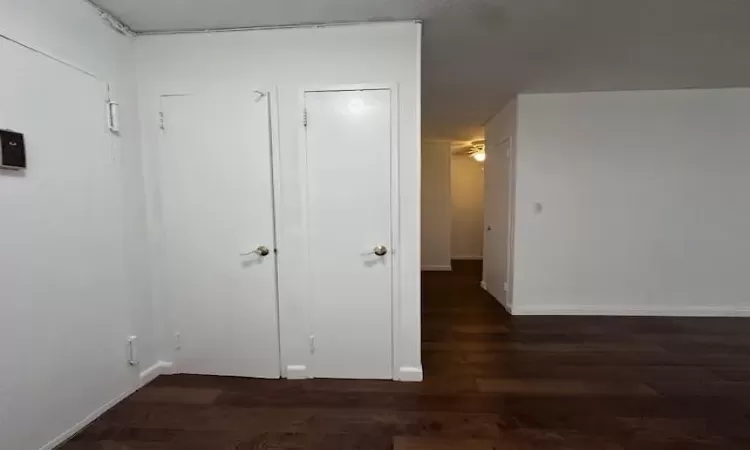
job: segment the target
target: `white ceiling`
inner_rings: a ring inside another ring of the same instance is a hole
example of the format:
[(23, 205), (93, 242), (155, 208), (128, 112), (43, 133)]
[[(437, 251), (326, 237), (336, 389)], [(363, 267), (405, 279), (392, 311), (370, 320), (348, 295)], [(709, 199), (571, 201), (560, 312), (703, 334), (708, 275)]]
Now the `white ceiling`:
[(481, 135), (481, 126), (516, 93), (638, 89), (750, 86), (750, 0), (93, 0), (136, 31), (190, 30), (295, 24), (420, 19), (424, 20), (423, 87), (423, 126), (425, 137), (432, 139), (467, 140)]

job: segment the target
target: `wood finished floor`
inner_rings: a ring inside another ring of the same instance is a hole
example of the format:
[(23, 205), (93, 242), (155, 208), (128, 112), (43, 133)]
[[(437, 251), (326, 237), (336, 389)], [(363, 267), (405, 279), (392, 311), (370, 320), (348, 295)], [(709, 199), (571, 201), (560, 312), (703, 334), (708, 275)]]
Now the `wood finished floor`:
[(750, 320), (726, 319), (535, 317), (511, 318), (479, 286), (479, 265), (458, 261), (453, 272), (424, 274), (423, 325), (423, 359), (426, 382), (419, 384), (371, 381), (316, 380), (302, 381), (259, 380), (193, 376), (163, 376), (122, 402), (66, 444), (61, 450), (250, 450), (254, 449), (377, 450), (557, 450), (750, 449)]

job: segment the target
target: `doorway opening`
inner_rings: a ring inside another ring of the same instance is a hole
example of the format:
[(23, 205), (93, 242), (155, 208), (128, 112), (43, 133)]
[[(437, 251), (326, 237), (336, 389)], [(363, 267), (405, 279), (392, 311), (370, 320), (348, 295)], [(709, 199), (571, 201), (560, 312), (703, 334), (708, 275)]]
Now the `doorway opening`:
[(469, 147), (451, 153), (451, 172), (450, 176), (451, 194), (451, 265), (454, 270), (459, 269), (465, 270), (473, 267), (477, 270), (481, 270), (483, 259), (485, 238), (484, 234), (485, 208), (484, 199), (485, 177), (484, 167), (486, 154), (484, 147), (484, 141), (474, 141)]
[(427, 141), (423, 142), (422, 169), (422, 270), (426, 272), (450, 271), (457, 275), (468, 275), (507, 310), (511, 311), (512, 275), (512, 248), (513, 142), (511, 137), (498, 138), (490, 128), (489, 139), (458, 143)]

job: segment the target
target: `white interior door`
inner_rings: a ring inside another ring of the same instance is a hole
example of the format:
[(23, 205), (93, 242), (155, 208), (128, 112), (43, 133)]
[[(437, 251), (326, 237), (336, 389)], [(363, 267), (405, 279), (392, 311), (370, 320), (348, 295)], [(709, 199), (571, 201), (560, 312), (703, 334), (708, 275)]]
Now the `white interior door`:
[[(171, 305), (175, 332), (180, 334), (176, 362), (178, 372), (269, 378), (278, 378), (280, 374), (271, 151), (269, 99), (250, 91), (246, 94), (206, 94), (162, 97), (164, 120), (163, 145), (160, 154), (160, 174), (165, 245), (165, 289)], [(264, 256), (265, 251), (251, 252), (264, 246), (270, 252)]]
[(485, 163), (485, 233), (484, 256), (484, 271), (483, 278), (489, 293), (502, 302), (506, 302), (505, 284), (508, 280), (508, 263), (509, 212), (510, 186), (509, 179), (510, 173), (509, 154), (511, 142), (509, 138), (500, 143), (486, 148), (487, 156)]
[[(308, 122), (306, 129), (307, 192), (307, 211), (309, 247), (309, 280), (314, 346), (312, 375), (321, 378), (392, 379), (392, 272), (391, 161), (392, 153), (391, 90), (371, 90), (306, 92), (305, 100)], [(374, 251), (379, 246), (388, 253), (378, 256)]]

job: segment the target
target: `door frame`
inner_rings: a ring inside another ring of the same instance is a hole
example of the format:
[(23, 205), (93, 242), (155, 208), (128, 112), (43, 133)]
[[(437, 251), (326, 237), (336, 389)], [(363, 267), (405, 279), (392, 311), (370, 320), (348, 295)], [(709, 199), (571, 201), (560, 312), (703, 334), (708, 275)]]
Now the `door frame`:
[(513, 301), (513, 275), (514, 271), (513, 262), (514, 258), (515, 214), (515, 191), (516, 169), (515, 141), (512, 135), (503, 140), (503, 142), (508, 142), (507, 162), (508, 166), (508, 221), (506, 249), (506, 281), (508, 288), (505, 293), (505, 297), (506, 309), (512, 313)]
[[(358, 84), (324, 85), (302, 87), (299, 91), (298, 105), (301, 120), (306, 111), (306, 93), (323, 92), (339, 92), (385, 90), (390, 92), (391, 120), (391, 165), (390, 169), (391, 193), (390, 207), (391, 211), (391, 323), (391, 378), (396, 381), (399, 377), (399, 342), (401, 295), (401, 279), (400, 202), (400, 166), (399, 162), (400, 152), (399, 84), (395, 83), (362, 83)], [(300, 200), (302, 207), (302, 227), (307, 248), (309, 249), (308, 196), (308, 178), (306, 126), (304, 121), (300, 120), (298, 130), (298, 150), (299, 160)], [(312, 336), (314, 332), (312, 320), (312, 301), (307, 288), (308, 294), (305, 299), (305, 304), (308, 311), (307, 334)], [(306, 361), (309, 377), (313, 378), (314, 371), (313, 357), (311, 353)], [(310, 286), (309, 254), (305, 261), (305, 282)], [(282, 367), (287, 367), (283, 360)]]
[[(165, 299), (167, 287), (162, 276), (166, 268), (165, 239), (165, 227), (162, 206), (162, 170), (159, 156), (151, 156), (148, 163), (152, 165), (150, 171), (144, 175), (146, 185), (146, 203), (149, 210), (158, 210), (151, 218), (147, 217), (149, 221), (149, 234), (156, 233), (148, 239), (153, 242), (151, 252), (157, 254), (151, 272), (152, 278), (156, 280), (152, 288), (158, 298)], [(281, 175), (279, 108), (279, 87), (260, 86), (242, 90), (247, 93), (264, 94), (268, 99), (268, 113), (269, 143), (271, 179), (273, 236), (273, 249), (279, 249), (279, 230), (282, 225), (282, 219), (277, 202), (281, 200)], [(171, 353), (170, 369), (164, 373), (179, 373), (179, 359), (178, 348), (180, 343), (176, 333), (181, 333), (176, 328), (175, 307), (171, 302), (163, 306), (167, 313), (163, 320), (167, 331), (164, 341), (175, 345), (165, 345)], [(280, 378), (284, 376), (281, 331), (279, 275), (279, 265), (278, 252), (274, 259), (274, 269), (276, 324), (276, 341), (279, 365), (278, 372)], [(210, 94), (212, 89), (160, 89), (161, 93), (156, 94), (156, 104), (160, 120), (164, 121), (164, 99), (171, 97), (186, 97)], [(165, 136), (163, 128), (155, 127), (157, 150), (163, 148)]]

